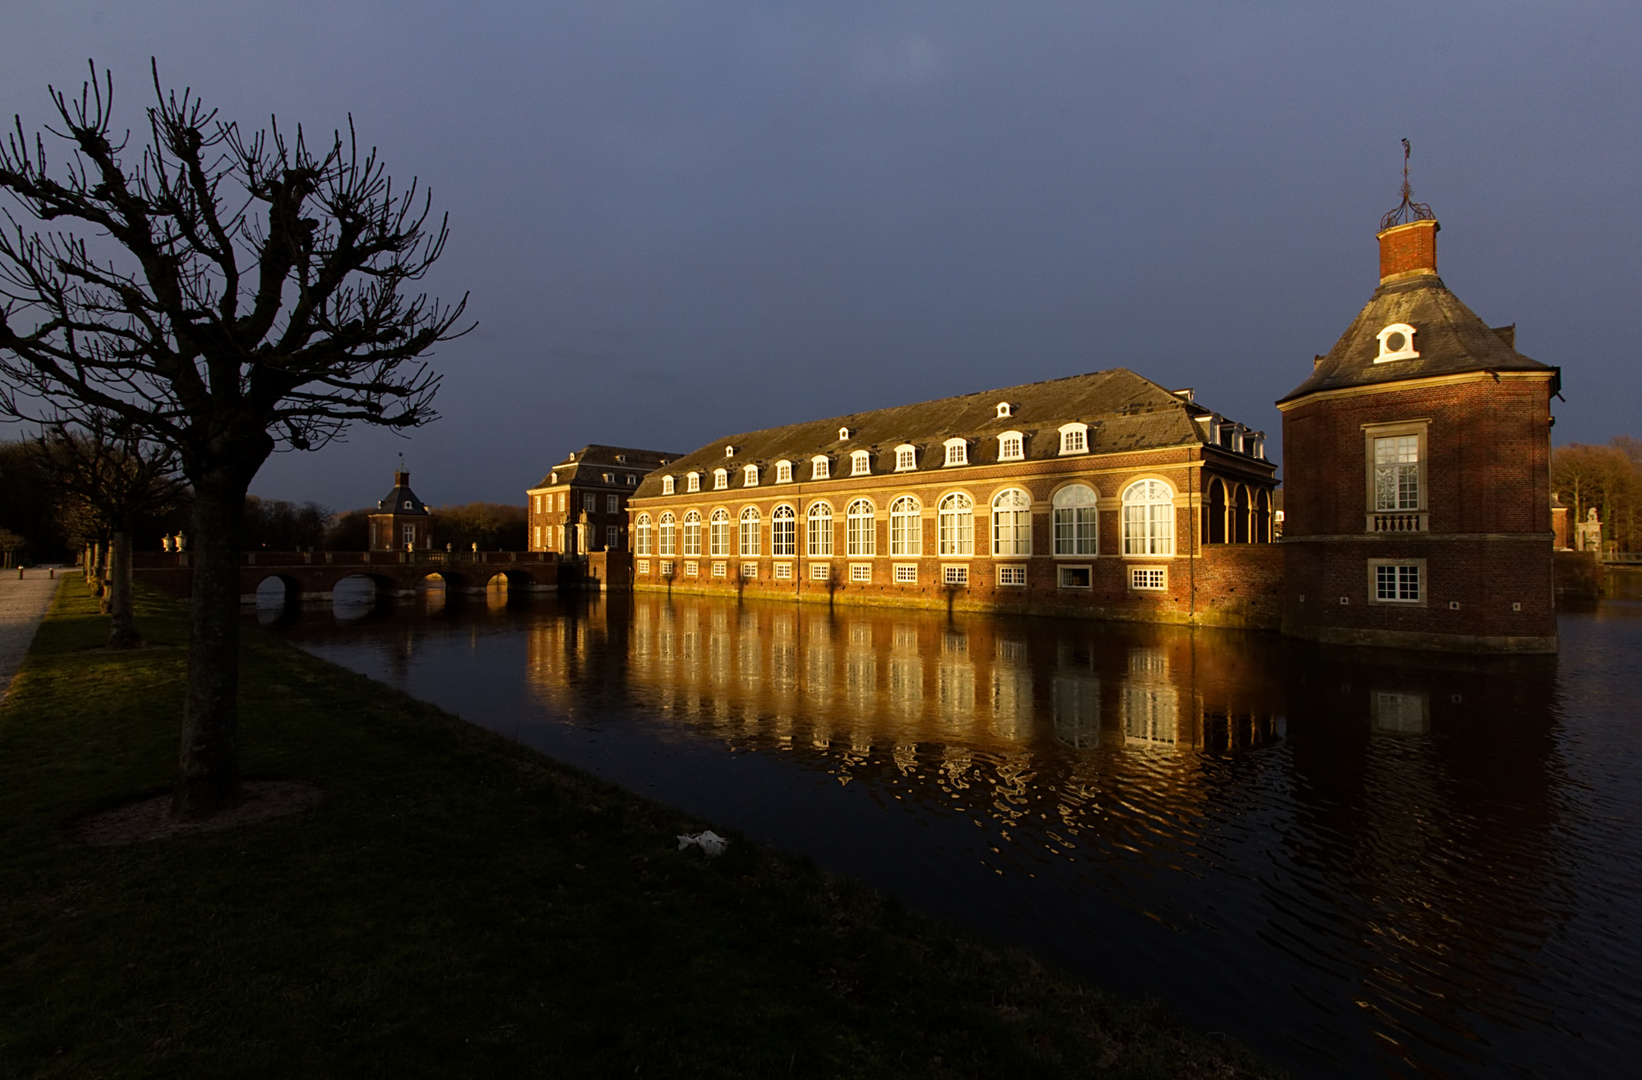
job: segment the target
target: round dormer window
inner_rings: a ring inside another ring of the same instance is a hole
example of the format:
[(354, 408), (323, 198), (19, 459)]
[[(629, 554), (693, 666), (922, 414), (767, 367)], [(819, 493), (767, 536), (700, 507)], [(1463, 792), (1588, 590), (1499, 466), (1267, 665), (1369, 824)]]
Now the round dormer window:
[(1419, 358), (1420, 354), (1414, 347), (1415, 328), (1405, 323), (1395, 323), (1387, 326), (1378, 333), (1379, 353), (1375, 360), (1376, 363), (1415, 358)]

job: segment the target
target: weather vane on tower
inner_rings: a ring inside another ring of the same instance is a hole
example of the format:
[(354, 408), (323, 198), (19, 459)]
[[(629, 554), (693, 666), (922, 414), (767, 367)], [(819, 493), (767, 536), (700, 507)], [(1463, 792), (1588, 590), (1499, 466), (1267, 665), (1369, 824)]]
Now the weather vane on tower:
[(1409, 161), (1411, 154), (1410, 139), (1405, 138), (1401, 140), (1404, 152), (1403, 178), (1401, 188), (1401, 204), (1384, 215), (1380, 225), (1381, 230), (1419, 220), (1434, 220), (1435, 216), (1428, 204), (1412, 202), (1412, 191), (1409, 179)]

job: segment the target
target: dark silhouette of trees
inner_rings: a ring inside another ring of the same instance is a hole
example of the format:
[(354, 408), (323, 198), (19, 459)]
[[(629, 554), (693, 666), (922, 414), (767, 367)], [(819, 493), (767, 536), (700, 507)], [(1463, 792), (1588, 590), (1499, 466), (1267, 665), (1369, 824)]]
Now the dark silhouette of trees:
[(101, 409), (139, 426), (148, 438), (174, 449), (194, 495), (189, 528), (192, 572), (189, 662), (174, 810), (182, 816), (205, 816), (237, 801), (238, 569), (244, 503), (249, 485), (270, 452), (320, 448), (356, 421), (399, 429), (432, 421), (437, 378), (418, 358), (454, 333), (466, 300), (450, 306), (410, 290), (439, 259), (448, 233), (443, 219), (430, 222), (431, 198), (394, 185), (373, 151), (361, 151), (352, 129), (313, 149), (298, 126), (293, 139), (276, 125), (249, 135), (185, 91), (167, 93), (153, 68), (154, 95), (141, 145), (113, 128), (113, 81), (93, 68), (77, 99), (50, 89), (58, 126), (49, 130), (54, 144), (68, 143), (67, 160), (52, 169), (43, 135), (25, 135), (20, 120), (0, 151), (0, 190), (12, 199), (0, 248), (0, 410), (35, 421)]
[(30, 438), (0, 444), (0, 526), (21, 537), (24, 542), (14, 555), (14, 565), (35, 561), (57, 561), (70, 557), (79, 546), (79, 540), (66, 535), (57, 503), (59, 499), (41, 458), (37, 441)]
[(325, 538), (332, 521), (332, 515), (328, 509), (311, 501), (297, 504), (281, 500), (270, 500), (248, 495), (245, 504), (242, 530), (242, 543), (245, 550), (295, 551), (319, 548), (325, 544)]
[(375, 508), (348, 511), (334, 517), (325, 534), (324, 543), (328, 550), (343, 551), (364, 551), (368, 549), (369, 533), (368, 516)]
[(476, 542), (480, 550), (525, 550), (527, 537), (527, 512), (523, 506), (485, 502), (436, 507), (433, 511), (433, 541), (435, 549), (442, 549), (448, 544), (456, 550), (469, 550)]
[(110, 648), (131, 648), (142, 644), (135, 625), (132, 598), (133, 531), (141, 519), (166, 513), (181, 502), (186, 488), (178, 474), (177, 454), (172, 448), (147, 440), (132, 421), (101, 410), (87, 408), (77, 423), (58, 420), (47, 425), (39, 445), (48, 472), (59, 491), (87, 515), (109, 542), (107, 613), (112, 617)]

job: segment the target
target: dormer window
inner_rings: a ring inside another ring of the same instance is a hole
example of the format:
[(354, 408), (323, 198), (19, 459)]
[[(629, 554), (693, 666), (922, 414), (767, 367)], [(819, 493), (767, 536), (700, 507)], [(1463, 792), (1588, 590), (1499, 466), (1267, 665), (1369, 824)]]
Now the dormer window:
[(1061, 439), (1060, 454), (1064, 455), (1071, 454), (1086, 453), (1088, 449), (1087, 424), (1073, 422), (1062, 426), (1059, 429)]
[(870, 475), (870, 452), (865, 450), (858, 450), (851, 453), (851, 475)]
[(725, 490), (728, 486), (728, 470), (721, 468), (714, 470), (714, 490)]
[(916, 470), (916, 448), (910, 444), (902, 444), (895, 449), (896, 459), (896, 471), (899, 472)]
[(1006, 401), (998, 403), (996, 407), (996, 418), (1012, 418), (1014, 405)]
[(405, 500), (403, 503), (403, 509), (408, 510), (413, 509), (413, 502), (410, 500)]
[(781, 460), (776, 463), (776, 474), (775, 483), (791, 483), (793, 478), (792, 471), (792, 462), (785, 460)]
[(551, 484), (556, 484), (559, 482), (558, 473), (555, 471), (550, 472), (549, 480)]
[(812, 480), (828, 479), (830, 475), (829, 460), (825, 455), (816, 455), (812, 460)]
[(693, 471), (686, 474), (686, 489), (687, 493), (696, 492), (700, 491), (700, 474)]
[(1003, 432), (998, 437), (998, 461), (1018, 461), (1024, 459), (1024, 438), (1022, 433), (1018, 431)]
[(852, 433), (850, 428), (846, 427), (840, 427), (838, 434), (839, 441), (848, 441), (850, 438)]
[(611, 473), (606, 472), (602, 474), (602, 482), (606, 484), (612, 483), (613, 478)]
[(944, 464), (946, 467), (968, 465), (967, 453), (968, 445), (966, 440), (956, 437), (945, 441), (945, 460)]
[(736, 449), (733, 445), (727, 445), (725, 448), (725, 457), (730, 458), (735, 455)]
[(1256, 433), (1245, 439), (1245, 450), (1251, 456), (1257, 459), (1263, 459), (1263, 433)]
[(1419, 358), (1420, 354), (1414, 347), (1415, 328), (1405, 323), (1394, 323), (1387, 326), (1378, 333), (1379, 353), (1374, 362), (1378, 363), (1406, 359)]
[(662, 477), (662, 494), (667, 495), (671, 495), (675, 494), (675, 478), (670, 475)]
[(758, 486), (759, 482), (759, 470), (757, 465), (750, 464), (744, 467), (744, 486), (749, 487)]
[(626, 454), (616, 454), (615, 457), (616, 462), (620, 464), (626, 464)]

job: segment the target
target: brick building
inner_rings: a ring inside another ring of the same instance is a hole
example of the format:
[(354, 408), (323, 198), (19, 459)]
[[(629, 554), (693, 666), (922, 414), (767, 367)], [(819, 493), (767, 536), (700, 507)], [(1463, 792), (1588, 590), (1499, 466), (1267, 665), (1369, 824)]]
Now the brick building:
[(741, 434), (708, 445), (647, 476), (631, 500), (635, 587), (998, 610), (1045, 611), (1167, 621), (1261, 622), (1247, 610), (1269, 596), (1274, 627), (1282, 561), (1271, 541), (1275, 467), (1264, 455), (1262, 434), (1129, 371), (1119, 369)]
[(568, 557), (592, 551), (627, 550), (627, 503), (647, 473), (678, 458), (679, 454), (592, 444), (572, 453), (550, 471), (540, 484), (527, 491), (529, 551), (556, 551)]
[(1284, 633), (1327, 642), (1475, 651), (1552, 652), (1556, 646), (1550, 485), (1550, 399), (1559, 389), (1560, 371), (1516, 352), (1514, 326), (1491, 328), (1454, 295), (1437, 275), (1435, 236), (1439, 227), (1428, 208), (1409, 202), (1405, 184), (1404, 203), (1381, 223), (1379, 287), (1334, 347), (1316, 360), (1310, 377), (1277, 404), (1283, 415), (1286, 509), (1284, 532)]
[(367, 515), (370, 551), (431, 551), (433, 518), (428, 507), (410, 489), (408, 471), (399, 470), (394, 473), (394, 488), (378, 503), (378, 512)]

